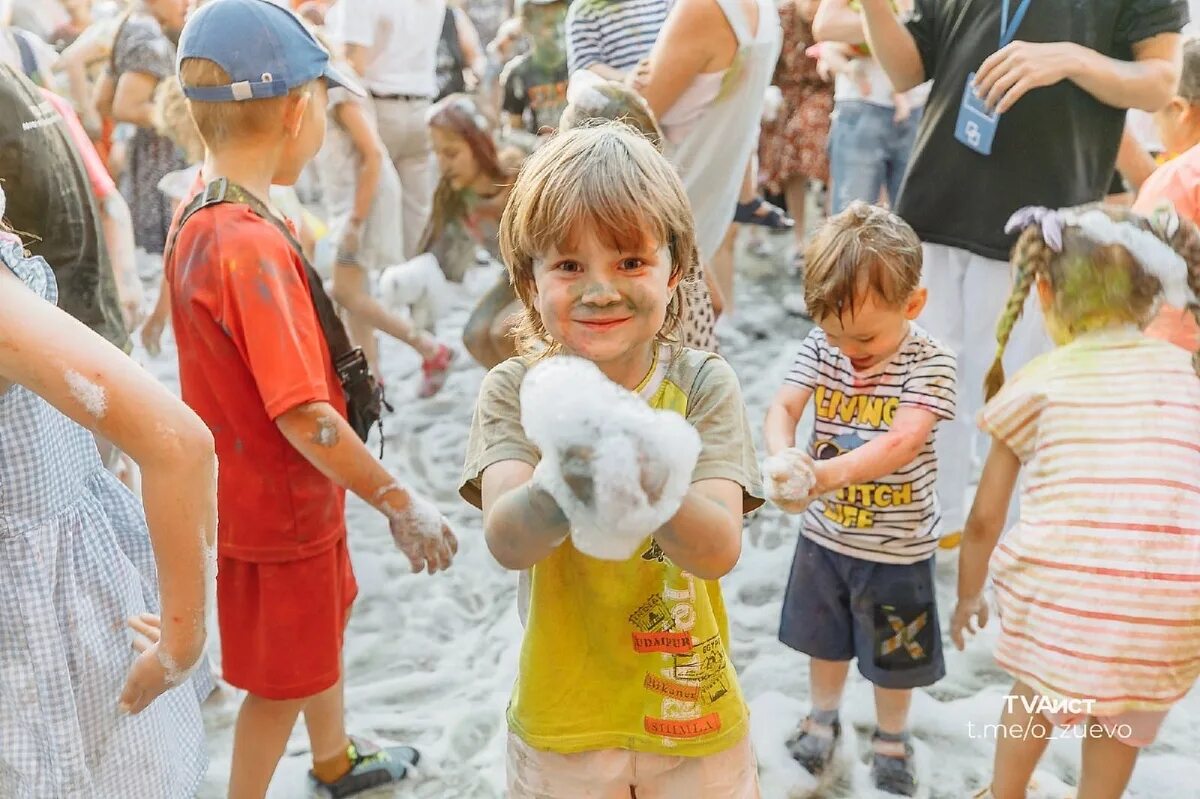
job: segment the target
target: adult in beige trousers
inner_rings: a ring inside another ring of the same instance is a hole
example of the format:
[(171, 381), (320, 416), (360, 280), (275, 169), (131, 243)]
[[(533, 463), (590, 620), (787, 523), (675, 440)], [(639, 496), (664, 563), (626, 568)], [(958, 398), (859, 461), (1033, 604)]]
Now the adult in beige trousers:
[(403, 191), (402, 220), (405, 259), (414, 257), (428, 216), (436, 177), (425, 116), (437, 91), (436, 74), (436, 55), (446, 11), (446, 0), (340, 0), (334, 13), (335, 34), (345, 46), (347, 57), (363, 80), (366, 89), (374, 100), (379, 132), (399, 175)]

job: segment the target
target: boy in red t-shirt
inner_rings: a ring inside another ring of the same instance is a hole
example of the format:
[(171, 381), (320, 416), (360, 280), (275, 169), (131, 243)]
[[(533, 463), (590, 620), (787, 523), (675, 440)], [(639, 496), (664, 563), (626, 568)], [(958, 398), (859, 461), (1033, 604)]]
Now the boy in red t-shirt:
[[(230, 799), (263, 798), (299, 713), (304, 712), (314, 763), (310, 778), (314, 795), (344, 797), (402, 779), (418, 755), (409, 747), (383, 749), (347, 736), (344, 725), (341, 656), (344, 628), (357, 588), (346, 548), (345, 489), (352, 491), (387, 516), (393, 537), (418, 571), (426, 567), (431, 574), (449, 566), (458, 545), (440, 513), (426, 501), (402, 489), (360, 441), (345, 419), (346, 405), (309, 289), (302, 259), (275, 225), (243, 204), (227, 203), (200, 209), (178, 229), (166, 264), (183, 396), (212, 429), (219, 457), (218, 604), (224, 679), (248, 692), (236, 724), (229, 792)], [(206, 172), (211, 179), (223, 178), (266, 203), (271, 184), (291, 185), (322, 144), (327, 83), (357, 89), (328, 65), (328, 56), (291, 12), (263, 0), (214, 0), (192, 16), (179, 42), (180, 78), (193, 116), (209, 152)]]

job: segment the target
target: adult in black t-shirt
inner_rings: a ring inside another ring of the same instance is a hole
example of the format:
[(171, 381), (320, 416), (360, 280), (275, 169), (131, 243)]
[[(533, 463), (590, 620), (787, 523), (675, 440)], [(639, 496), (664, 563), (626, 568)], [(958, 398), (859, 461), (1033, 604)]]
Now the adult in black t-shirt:
[(6, 219), (33, 254), (43, 256), (52, 268), (58, 282), (60, 307), (121, 349), (128, 349), (129, 342), (121, 312), (114, 277), (103, 235), (101, 218), (95, 203), (84, 164), (71, 141), (62, 117), (29, 80), (6, 64), (0, 62), (0, 177), (7, 195)]
[[(982, 405), (982, 383), (995, 351), (994, 329), (1010, 289), (1009, 250), (1014, 241), (1003, 232), (1008, 216), (1024, 205), (1062, 207), (1103, 199), (1112, 176), (1127, 107), (1154, 111), (1170, 99), (1179, 77), (1180, 31), (1189, 18), (1186, 0), (1030, 0), (1024, 19), (1013, 28), (1013, 42), (999, 50), (1004, 6), (1015, 19), (1022, 0), (917, 0), (913, 15), (903, 24), (893, 13), (891, 0), (862, 0), (869, 43), (897, 90), (906, 90), (932, 78), (932, 89), (896, 210), (925, 241), (924, 275), (930, 298), (920, 324), (959, 355), (959, 417), (938, 434), (939, 486), (947, 532), (961, 527), (976, 413)], [(990, 155), (983, 155), (956, 140), (956, 127), (968, 75), (977, 72), (981, 91), (1001, 112)], [(1008, 345), (1005, 364), (1010, 373), (1050, 346), (1032, 300)]]

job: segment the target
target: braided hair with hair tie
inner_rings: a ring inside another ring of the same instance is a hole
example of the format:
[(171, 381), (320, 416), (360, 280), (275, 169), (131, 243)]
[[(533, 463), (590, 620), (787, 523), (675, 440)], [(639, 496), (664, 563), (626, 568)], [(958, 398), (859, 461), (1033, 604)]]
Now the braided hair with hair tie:
[(1041, 227), (1032, 223), (1023, 230), (1014, 249), (1014, 269), (1013, 286), (1004, 311), (997, 324), (996, 333), (997, 348), (994, 362), (985, 378), (985, 400), (989, 400), (999, 392), (1005, 381), (1003, 356), (1015, 325), (1022, 315), (1027, 297), (1038, 275), (1046, 274), (1053, 251), (1043, 238)]

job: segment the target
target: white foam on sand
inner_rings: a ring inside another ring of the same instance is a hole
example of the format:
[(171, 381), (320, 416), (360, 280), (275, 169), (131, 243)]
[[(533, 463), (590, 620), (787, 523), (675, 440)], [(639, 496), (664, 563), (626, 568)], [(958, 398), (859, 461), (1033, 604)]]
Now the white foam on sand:
[[(393, 792), (396, 799), (498, 799), (504, 795), (505, 711), (514, 681), (522, 631), (516, 612), (517, 575), (495, 565), (482, 538), (480, 515), (457, 497), (470, 416), (483, 372), (460, 357), (442, 394), (421, 403), (401, 394), (414, 390), (420, 363), (412, 351), (381, 336), (382, 353), (392, 397), (403, 409), (387, 418), (386, 464), (401, 482), (433, 500), (457, 530), (461, 548), (450, 571), (433, 576), (413, 574), (403, 554), (395, 550), (384, 518), (355, 498), (348, 505), (349, 545), (360, 590), (347, 633), (345, 651), (347, 720), (350, 732), (382, 741), (417, 745), (423, 754), (419, 778)], [(733, 637), (733, 658), (752, 713), (752, 732), (760, 761), (764, 799), (784, 799), (803, 794), (805, 779), (787, 759), (784, 745), (808, 707), (806, 660), (776, 641), (782, 599), (799, 521), (768, 507), (747, 523), (742, 559), (722, 583)], [(965, 653), (956, 653), (947, 640), (947, 678), (915, 696), (912, 726), (932, 799), (964, 799), (989, 780), (994, 742), (981, 735), (984, 725), (997, 723), (1011, 679), (990, 660), (996, 620)], [(764, 340), (734, 331), (724, 352), (740, 376), (757, 442), (765, 409), (782, 381), (804, 331), (794, 321), (769, 315), (786, 289), (775, 283), (763, 288), (739, 273), (739, 305), (771, 337)], [(1194, 690), (1167, 718), (1158, 742), (1141, 755), (1128, 799), (1194, 798), (1200, 795), (1200, 690)], [(847, 734), (844, 757), (851, 780), (833, 786), (823, 799), (867, 799), (865, 756), (873, 723), (872, 688), (853, 670), (842, 715)], [(211, 765), (200, 798), (224, 797), (239, 693), (229, 692), (205, 710)], [(1040, 799), (1063, 799), (1076, 776), (1079, 741), (1054, 740), (1038, 774)], [(309, 762), (304, 724), (298, 724), (270, 789), (270, 799), (303, 797)], [(438, 330), (447, 340), (461, 331), (469, 306), (461, 287), (452, 287), (452, 297)], [(167, 386), (179, 388), (169, 333), (160, 358), (137, 355)], [(953, 608), (955, 571), (952, 559), (938, 563), (938, 591), (943, 624)], [(469, 274), (466, 294), (477, 296), (493, 283), (498, 272)], [(209, 638), (215, 666), (220, 666), (215, 624)]]

